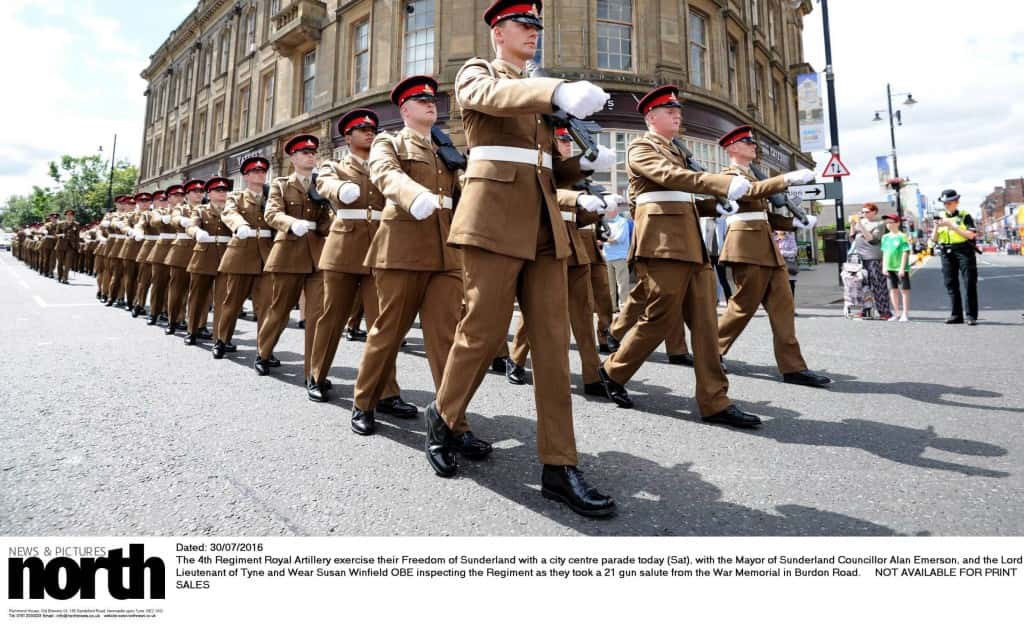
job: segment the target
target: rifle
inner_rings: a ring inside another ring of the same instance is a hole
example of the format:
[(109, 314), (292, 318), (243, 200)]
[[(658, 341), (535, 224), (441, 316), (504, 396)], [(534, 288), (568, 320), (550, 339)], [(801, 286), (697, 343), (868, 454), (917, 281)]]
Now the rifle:
[[(785, 208), (802, 223), (806, 225), (809, 220), (805, 212), (786, 195), (782, 193), (776, 193), (768, 197), (769, 202), (774, 209), (778, 209)], [(755, 165), (752, 162), (749, 167), (756, 180), (760, 181), (766, 179), (765, 174)]]
[[(554, 128), (566, 128), (573, 140), (582, 151), (585, 158), (591, 161), (596, 160), (599, 154), (599, 146), (593, 136), (601, 132), (602, 128), (598, 123), (579, 119), (563, 111), (556, 109), (555, 113), (543, 115), (545, 121)], [(528, 76), (535, 78), (546, 77), (547, 73), (539, 65), (527, 61)]]
[(311, 176), (310, 186), (307, 192), (309, 198), (323, 209), (328, 210), (330, 209), (330, 204), (328, 200), (318, 193), (316, 183), (317, 185), (317, 173), (314, 171)]
[(466, 157), (456, 148), (451, 139), (437, 124), (431, 127), (431, 138), (434, 144), (437, 145), (436, 153), (438, 157), (450, 171), (455, 172), (459, 170), (466, 170), (468, 163)]
[[(707, 172), (705, 168), (699, 163), (688, 148), (677, 138), (673, 138), (672, 143), (683, 156), (688, 169), (695, 172)], [(724, 197), (714, 196), (716, 203), (724, 208), (731, 208), (731, 204), (729, 200)]]

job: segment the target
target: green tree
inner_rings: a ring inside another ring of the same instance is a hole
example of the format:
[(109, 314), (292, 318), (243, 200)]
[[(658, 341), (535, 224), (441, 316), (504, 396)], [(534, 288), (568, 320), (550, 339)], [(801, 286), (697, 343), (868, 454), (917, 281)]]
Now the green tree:
[(61, 187), (56, 194), (58, 205), (67, 208), (73, 208), (80, 220), (87, 222), (101, 218), (104, 209), (112, 205), (108, 200), (108, 192), (113, 196), (133, 193), (138, 176), (138, 168), (126, 160), (118, 161), (114, 166), (112, 187), (110, 161), (102, 162), (99, 156), (93, 155), (76, 157), (64, 155), (60, 159), (49, 164), (49, 176)]

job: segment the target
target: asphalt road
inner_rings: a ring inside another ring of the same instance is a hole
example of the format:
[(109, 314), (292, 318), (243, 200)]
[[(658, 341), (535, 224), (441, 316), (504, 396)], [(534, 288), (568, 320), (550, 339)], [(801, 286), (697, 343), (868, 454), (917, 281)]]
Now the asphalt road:
[[(936, 260), (914, 275), (912, 323), (844, 320), (840, 307), (802, 308), (797, 329), (810, 367), (824, 371), (837, 381), (828, 392), (780, 384), (774, 365), (767, 319), (758, 315), (729, 355), (731, 394), (740, 405), (767, 420), (758, 432), (702, 425), (693, 400), (693, 370), (667, 364), (659, 351), (629, 385), (638, 408), (628, 411), (573, 393), (575, 423), (583, 470), (591, 481), (617, 498), (621, 513), (612, 520), (590, 521), (540, 497), (532, 387), (510, 387), (500, 375), (488, 375), (470, 409), (474, 430), (497, 447), (489, 462), (465, 464), (459, 478), (436, 478), (423, 457), (423, 421), (384, 421), (377, 436), (360, 438), (347, 428), (353, 383), (363, 344), (343, 342), (332, 372), (335, 400), (323, 406), (306, 401), (301, 374), (302, 330), (288, 328), (275, 354), (285, 362), (272, 378), (258, 378), (250, 368), (255, 344), (253, 322), (239, 323), (239, 354), (214, 362), (207, 349), (191, 348), (119, 310), (99, 306), (91, 277), (73, 276), (71, 287), (41, 278), (3, 252), (0, 256), (0, 533), (4, 535), (927, 535), (1024, 535), (1024, 392), (1021, 347), (1024, 340), (1024, 258), (986, 255), (981, 266), (982, 321), (976, 328), (943, 325), (948, 308)], [(404, 397), (422, 408), (433, 398), (433, 387), (416, 328), (397, 364)], [(580, 388), (578, 356), (572, 354), (574, 389)]]

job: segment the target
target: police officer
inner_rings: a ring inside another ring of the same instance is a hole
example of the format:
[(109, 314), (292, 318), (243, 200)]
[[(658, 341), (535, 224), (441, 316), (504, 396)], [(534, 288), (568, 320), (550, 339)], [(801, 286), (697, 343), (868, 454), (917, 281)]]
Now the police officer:
[(952, 302), (951, 316), (946, 320), (946, 324), (957, 324), (966, 322), (961, 293), (961, 282), (964, 286), (967, 302), (966, 323), (971, 326), (975, 325), (978, 317), (977, 272), (975, 243), (976, 235), (975, 225), (972, 215), (958, 209), (960, 196), (954, 189), (947, 189), (942, 192), (938, 200), (945, 205), (945, 214), (936, 219), (932, 239), (940, 255), (945, 286)]

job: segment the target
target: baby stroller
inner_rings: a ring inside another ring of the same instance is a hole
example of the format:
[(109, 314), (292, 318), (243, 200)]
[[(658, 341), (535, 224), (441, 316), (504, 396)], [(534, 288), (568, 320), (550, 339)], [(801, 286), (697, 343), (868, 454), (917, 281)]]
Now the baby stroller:
[(844, 317), (849, 318), (872, 318), (874, 309), (873, 296), (867, 288), (867, 272), (859, 255), (851, 253), (846, 261), (842, 266), (841, 276), (844, 290)]

